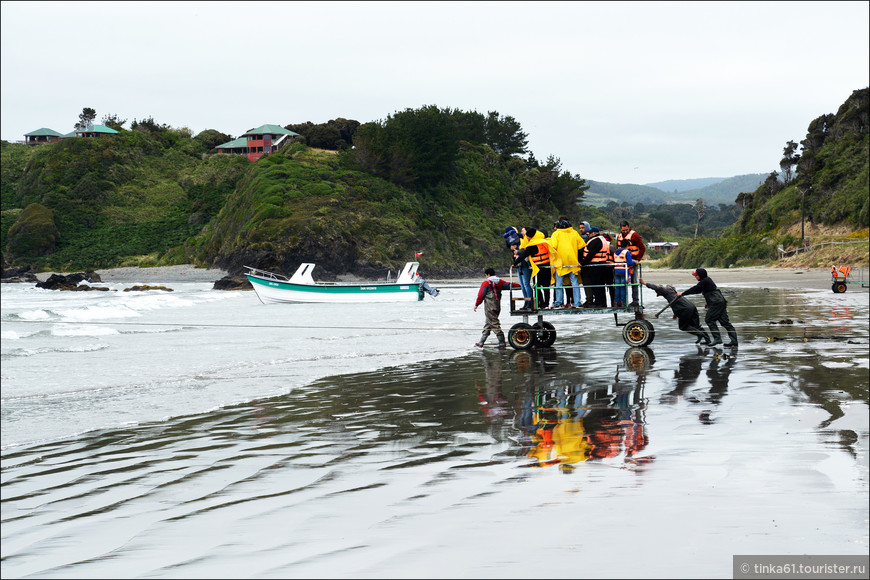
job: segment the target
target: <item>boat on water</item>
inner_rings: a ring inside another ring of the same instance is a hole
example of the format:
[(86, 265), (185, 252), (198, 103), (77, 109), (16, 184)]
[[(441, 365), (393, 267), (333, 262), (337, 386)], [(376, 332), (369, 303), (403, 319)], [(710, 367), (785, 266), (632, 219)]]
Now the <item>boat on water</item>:
[(395, 282), (386, 281), (355, 283), (341, 283), (317, 282), (311, 277), (316, 264), (303, 262), (289, 279), (283, 275), (246, 266), (245, 274), (262, 303), (354, 303), (383, 302), (411, 302), (423, 300), (425, 291), (436, 297), (439, 291), (430, 288), (417, 272), (419, 262), (407, 262)]

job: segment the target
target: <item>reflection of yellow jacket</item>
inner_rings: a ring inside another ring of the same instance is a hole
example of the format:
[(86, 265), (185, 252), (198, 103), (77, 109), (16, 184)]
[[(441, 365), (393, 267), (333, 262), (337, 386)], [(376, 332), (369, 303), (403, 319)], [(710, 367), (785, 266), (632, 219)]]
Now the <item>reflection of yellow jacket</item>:
[(585, 436), (585, 431), (581, 418), (569, 418), (559, 422), (552, 431), (552, 438), (548, 437), (539, 441), (537, 445), (528, 452), (529, 456), (537, 458), (540, 463), (576, 463), (588, 460), (588, 443)]
[(567, 274), (580, 272), (578, 253), (586, 244), (580, 235), (575, 229), (569, 227), (555, 230), (550, 239), (551, 247), (560, 255), (561, 263), (566, 267), (559, 267), (556, 272), (558, 276), (563, 276)]
[[(549, 252), (550, 264), (551, 268), (556, 268), (560, 267), (562, 263), (559, 256), (552, 247), (548, 239), (544, 237), (543, 233), (537, 230), (535, 234), (531, 239), (524, 237), (521, 239), (519, 249), (524, 249), (532, 245), (539, 245), (544, 244)], [(530, 257), (529, 261), (531, 265), (533, 277), (537, 276), (540, 269), (534, 261)]]

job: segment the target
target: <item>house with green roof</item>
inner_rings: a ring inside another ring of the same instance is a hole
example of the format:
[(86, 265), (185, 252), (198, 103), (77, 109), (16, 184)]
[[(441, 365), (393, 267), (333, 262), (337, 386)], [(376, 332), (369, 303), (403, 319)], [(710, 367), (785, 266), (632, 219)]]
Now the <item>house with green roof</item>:
[(49, 128), (41, 128), (25, 134), (25, 144), (30, 145), (38, 145), (56, 142), (64, 136), (60, 133)]
[(244, 155), (251, 161), (255, 161), (264, 156), (277, 151), (299, 134), (274, 124), (265, 124), (247, 131), (237, 139), (217, 146), (218, 152), (231, 154)]
[(119, 132), (107, 126), (98, 124), (96, 125), (89, 125), (84, 128), (77, 128), (75, 131), (75, 135), (81, 137), (98, 137), (111, 134), (118, 134)]

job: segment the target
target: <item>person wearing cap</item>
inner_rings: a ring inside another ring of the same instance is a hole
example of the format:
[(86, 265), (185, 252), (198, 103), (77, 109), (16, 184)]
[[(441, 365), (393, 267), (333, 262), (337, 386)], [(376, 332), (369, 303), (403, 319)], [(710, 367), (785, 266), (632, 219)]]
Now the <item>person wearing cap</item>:
[(571, 225), (566, 216), (562, 216), (560, 221), (556, 223), (556, 229), (550, 239), (550, 244), (559, 256), (562, 264), (555, 268), (555, 296), (552, 308), (565, 308), (563, 285), (563, 277), (568, 276), (571, 283), (574, 307), (579, 307), (581, 303), (580, 290), (578, 275), (580, 268), (578, 257), (580, 251), (586, 245), (580, 235)]
[(673, 318), (678, 320), (678, 325), (679, 329), (697, 337), (696, 344), (703, 343), (708, 346), (712, 343), (706, 333), (700, 325), (699, 313), (697, 307), (690, 301), (683, 297), (679, 296), (674, 286), (668, 284), (661, 286), (651, 283), (645, 283), (643, 278), (639, 278), (640, 284), (649, 288), (655, 292), (657, 296), (664, 298), (668, 302), (673, 314)]
[(501, 299), (502, 291), (506, 288), (519, 289), (521, 285), (503, 280), (496, 276), (493, 268), (486, 268), (484, 272), (487, 277), (481, 284), (474, 307), (475, 313), (480, 304), (484, 302), (486, 319), (481, 337), (475, 346), (482, 348), (491, 331), (495, 334), (498, 340), (498, 348), (502, 350), (506, 348), (505, 336), (501, 328), (499, 318), (501, 307)]
[(727, 312), (727, 301), (717, 286), (709, 276), (704, 268), (697, 268), (692, 273), (698, 283), (677, 295), (682, 296), (696, 294), (703, 294), (706, 304), (707, 312), (705, 316), (705, 321), (709, 328), (712, 339), (711, 345), (723, 344), (717, 322), (721, 323), (728, 333), (730, 342), (722, 345), (726, 347), (738, 347), (738, 339), (735, 327), (730, 322)]
[(607, 293), (604, 286), (606, 279), (606, 274), (604, 270), (610, 258), (610, 243), (600, 235), (599, 228), (593, 226), (588, 229), (590, 237), (586, 245), (581, 251), (581, 274), (587, 297), (582, 307), (589, 308), (607, 308), (606, 296)]

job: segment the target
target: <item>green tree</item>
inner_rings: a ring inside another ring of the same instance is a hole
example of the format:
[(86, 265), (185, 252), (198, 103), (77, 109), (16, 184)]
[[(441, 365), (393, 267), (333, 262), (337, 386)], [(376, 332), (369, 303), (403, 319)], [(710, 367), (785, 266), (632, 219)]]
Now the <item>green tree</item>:
[(122, 126), (127, 123), (127, 119), (120, 119), (118, 115), (114, 114), (104, 115), (102, 119), (102, 124), (116, 130), (120, 130), (124, 127)]
[(698, 237), (700, 230), (700, 223), (702, 219), (706, 213), (707, 209), (705, 204), (703, 198), (698, 198), (693, 206), (693, 208), (697, 214), (697, 218), (694, 236), (694, 239)]
[(75, 125), (75, 129), (86, 129), (90, 125), (92, 125), (94, 120), (96, 117), (96, 111), (93, 109), (88, 107), (84, 107), (81, 114), (79, 116), (79, 121)]
[(486, 121), (486, 141), (496, 152), (505, 157), (520, 155), (527, 153), (527, 135), (522, 129), (520, 123), (510, 116), (502, 117), (498, 112), (490, 111)]
[(783, 157), (780, 163), (780, 167), (784, 175), (785, 184), (789, 184), (792, 178), (793, 168), (796, 166), (800, 159), (800, 155), (796, 154), (798, 144), (791, 140), (787, 142), (786, 146), (783, 150)]
[(218, 146), (233, 140), (232, 136), (213, 129), (206, 129), (195, 136), (194, 139), (202, 144), (206, 150), (212, 150)]

